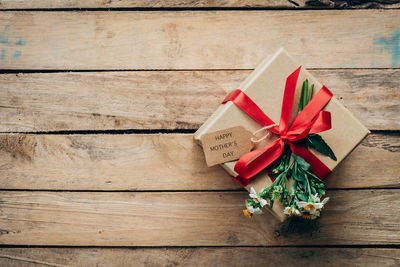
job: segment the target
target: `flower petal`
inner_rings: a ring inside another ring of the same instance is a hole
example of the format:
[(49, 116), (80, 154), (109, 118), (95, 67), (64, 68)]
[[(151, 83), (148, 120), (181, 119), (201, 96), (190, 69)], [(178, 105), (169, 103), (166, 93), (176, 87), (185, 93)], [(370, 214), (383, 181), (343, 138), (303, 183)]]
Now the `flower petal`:
[(322, 204), (324, 203), (315, 203), (314, 205), (316, 209), (322, 209), (324, 205)]
[(263, 212), (260, 208), (256, 208), (255, 210), (254, 208), (254, 213), (252, 214), (263, 214)]
[(251, 186), (250, 193), (256, 195), (257, 194), (253, 186), (252, 188)]
[(320, 202), (320, 197), (319, 199), (318, 194), (314, 194), (316, 195), (312, 195), (312, 199), (315, 200), (313, 201), (317, 203)]
[(284, 212), (285, 215), (289, 215), (290, 213), (289, 212), (291, 208), (289, 207), (285, 207)]
[(305, 206), (309, 203), (304, 201), (299, 201), (298, 203), (297, 201), (297, 206), (300, 208), (306, 207)]
[(269, 205), (268, 204), (267, 200), (263, 199), (258, 199), (261, 206), (262, 207), (267, 206), (265, 205)]

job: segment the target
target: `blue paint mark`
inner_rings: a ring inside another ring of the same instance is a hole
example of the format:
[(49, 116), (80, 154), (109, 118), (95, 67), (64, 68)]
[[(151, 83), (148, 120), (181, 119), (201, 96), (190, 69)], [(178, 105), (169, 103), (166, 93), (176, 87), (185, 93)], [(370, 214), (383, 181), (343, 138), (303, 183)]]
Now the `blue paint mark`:
[(19, 36), (10, 31), (11, 30), (11, 26), (9, 25), (5, 25), (3, 29), (4, 30), (0, 32), (0, 45), (3, 44), (11, 44), (18, 46), (19, 47), (9, 48), (13, 50), (11, 51), (7, 51), (9, 46), (9, 45), (5, 48), (6, 49), (1, 48), (0, 56), (0, 60), (5, 60), (11, 57), (11, 59), (15, 60), (19, 58), (22, 55), (21, 46), (25, 46), (26, 44), (22, 37)]
[(18, 59), (21, 55), (21, 51), (17, 50), (13, 55), (13, 59)]
[(16, 44), (20, 46), (25, 46), (26, 43), (21, 39), (19, 39)]
[(396, 67), (399, 66), (400, 56), (400, 29), (395, 31), (391, 34), (390, 38), (386, 39), (385, 37), (375, 35), (374, 40), (374, 48), (376, 48), (378, 52), (382, 53), (384, 49), (385, 50), (391, 55), (392, 67)]
[(8, 30), (10, 29), (10, 25), (5, 25), (4, 28), (3, 32), (0, 32), (0, 43), (6, 44), (7, 42), (8, 44)]

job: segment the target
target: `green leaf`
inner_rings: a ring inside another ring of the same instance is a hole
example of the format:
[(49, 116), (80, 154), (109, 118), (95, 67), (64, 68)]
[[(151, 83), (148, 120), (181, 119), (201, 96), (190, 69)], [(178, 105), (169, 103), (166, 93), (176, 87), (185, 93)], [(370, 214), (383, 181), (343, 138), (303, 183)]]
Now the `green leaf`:
[(297, 197), (301, 200), (303, 201), (307, 201), (307, 198), (305, 194), (301, 193), (297, 193)]
[(247, 203), (251, 205), (249, 206), (254, 206), (255, 202), (253, 199), (247, 199)]
[(274, 202), (275, 201), (271, 199), (270, 202), (270, 206), (272, 209)]
[(298, 184), (296, 180), (294, 180), (293, 185), (291, 187), (291, 193), (294, 194), (292, 193), (296, 192), (297, 186)]
[(317, 134), (307, 135), (307, 141), (311, 147), (315, 149), (317, 151), (327, 156), (336, 161), (337, 159), (334, 153), (327, 143), (326, 143), (320, 135)]
[(300, 100), (299, 105), (299, 109), (298, 113), (299, 112), (303, 109), (304, 105), (304, 94), (306, 90), (306, 80), (305, 82), (304, 80), (303, 85), (301, 88)]
[(299, 114), (301, 110), (302, 110), (303, 102), (304, 87), (304, 81), (303, 83), (302, 90), (301, 92), (299, 104), (298, 111)]
[(312, 84), (309, 92), (307, 104), (311, 101), (313, 93), (314, 88), (314, 84)]
[(292, 172), (293, 179), (300, 182), (304, 181), (304, 177), (302, 180), (301, 177), (302, 176), (297, 176), (297, 174), (293, 173)]
[(324, 182), (317, 176), (312, 172), (311, 171), (307, 171), (307, 174), (311, 176), (318, 181), (323, 184)]
[(308, 80), (306, 80), (303, 82), (302, 89), (300, 99), (299, 108), (298, 112), (299, 112), (305, 107), (307, 98), (308, 90)]
[(305, 91), (303, 95), (303, 104), (302, 108), (303, 110), (306, 105), (307, 105), (308, 91), (308, 80), (305, 80), (304, 85), (305, 83)]
[(304, 189), (304, 183), (298, 183), (298, 187), (301, 189)]
[(306, 162), (303, 158), (297, 155), (296, 155), (293, 153), (292, 155), (294, 159), (301, 168), (307, 171), (310, 170), (311, 166), (311, 165)]
[(311, 187), (312, 194), (315, 195), (317, 192), (315, 188), (313, 187)]

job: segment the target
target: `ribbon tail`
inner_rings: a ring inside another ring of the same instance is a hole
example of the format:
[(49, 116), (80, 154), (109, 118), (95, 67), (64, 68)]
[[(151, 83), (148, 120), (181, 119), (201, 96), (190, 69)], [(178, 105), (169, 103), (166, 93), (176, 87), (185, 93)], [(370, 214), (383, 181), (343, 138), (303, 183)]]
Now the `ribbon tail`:
[(304, 128), (303, 125), (311, 123), (311, 122), (320, 112), (323, 109), (333, 96), (329, 89), (323, 86), (316, 94), (306, 106), (296, 117), (292, 123), (289, 130), (290, 134), (299, 134), (302, 130)]
[(291, 149), (293, 153), (301, 157), (311, 165), (311, 170), (322, 180), (324, 180), (331, 172), (331, 170), (321, 161), (311, 152), (306, 148), (298, 145), (294, 143), (289, 143)]
[(239, 159), (235, 165), (234, 169), (238, 174), (241, 178), (248, 180), (264, 169), (272, 163), (282, 155), (284, 147), (284, 143), (280, 140), (282, 139), (278, 139), (263, 148), (261, 148), (253, 151), (244, 155)]
[(331, 129), (331, 113), (326, 111), (321, 111), (313, 121), (312, 124), (311, 128), (309, 132), (310, 134), (322, 132)]
[(292, 142), (295, 141), (300, 140), (304, 138), (309, 134), (312, 134), (322, 132), (331, 129), (331, 116), (330, 112), (324, 111), (320, 111), (317, 116), (312, 121), (312, 122), (307, 125), (304, 125), (304, 129), (302, 129), (302, 131), (296, 135), (294, 135), (292, 131), (288, 132), (293, 136), (291, 136), (287, 139)]
[(285, 87), (282, 106), (281, 115), (279, 126), (279, 131), (280, 135), (284, 134), (288, 131), (290, 118), (292, 113), (293, 102), (298, 78), (300, 72), (301, 66), (300, 67), (287, 77)]

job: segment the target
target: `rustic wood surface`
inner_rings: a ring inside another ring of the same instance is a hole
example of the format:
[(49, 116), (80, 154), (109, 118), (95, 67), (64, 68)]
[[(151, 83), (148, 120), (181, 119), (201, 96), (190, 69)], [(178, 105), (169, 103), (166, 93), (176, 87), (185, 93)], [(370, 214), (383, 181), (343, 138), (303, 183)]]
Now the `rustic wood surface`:
[[(321, 266), (400, 266), (400, 42), (400, 1), (284, 0), (184, 0), (178, 1), (138, 0), (53, 0), (0, 0), (0, 23), (0, 266)], [(215, 109), (226, 92), (236, 88), (262, 58), (282, 45), (331, 90), (372, 132), (333, 173), (327, 181), (329, 201), (320, 220), (305, 227), (302, 223), (290, 221), (279, 223), (269, 214), (248, 219), (242, 215), (243, 201), (247, 194), (218, 167), (206, 168), (201, 150), (193, 141), (191, 135)], [(353, 10), (321, 10), (342, 8)]]
[(140, 266), (232, 266), (231, 261), (237, 266), (244, 266), (255, 267), (269, 265), (274, 266), (319, 266), (323, 261), (325, 266), (398, 266), (400, 262), (400, 256), (397, 249), (380, 248), (376, 249), (370, 248), (269, 248), (230, 247), (222, 247), (218, 248), (93, 248), (0, 248), (0, 264), (12, 267), (33, 267), (54, 266), (58, 267), (73, 266), (106, 266), (129, 266), (133, 263)]
[(250, 219), (242, 215), (243, 202), (248, 192), (65, 192), (2, 192), (0, 199), (1, 242), (16, 245), (116, 246), (233, 246), (237, 245), (256, 246), (287, 245), (339, 245), (400, 244), (400, 230), (398, 226), (400, 214), (393, 209), (400, 205), (400, 189), (382, 190), (360, 190), (355, 193), (347, 190), (329, 191), (331, 200), (319, 222), (319, 227), (313, 231), (307, 231), (301, 234), (294, 234), (269, 213)]
[[(217, 166), (207, 168), (201, 149), (193, 140), (192, 135), (188, 134), (160, 134), (93, 135), (48, 135), (2, 134), (0, 138), (0, 183), (2, 189), (83, 190), (215, 190), (233, 190), (241, 188), (226, 172)], [(400, 187), (400, 165), (393, 162), (400, 162), (400, 139), (398, 135), (372, 134), (362, 142), (348, 158), (338, 166), (327, 181), (327, 188), (355, 188)]]
[(2, 34), (8, 38), (1, 66), (6, 69), (83, 69), (87, 70), (114, 69), (253, 69), (262, 58), (283, 46), (307, 68), (394, 68), (400, 65), (398, 46), (400, 15), (400, 9), (387, 9), (383, 15), (381, 10), (352, 10), (276, 11), (272, 10), (262, 11), (167, 11), (127, 12), (123, 11), (63, 12), (4, 12), (0, 14), (0, 25), (5, 25)]
[[(226, 94), (239, 86), (241, 82), (251, 71), (153, 71), (97, 72), (47, 73), (4, 74), (0, 76), (0, 132), (87, 130), (133, 129), (196, 129), (212, 114)], [(313, 74), (332, 90), (336, 97), (348, 108), (368, 127), (373, 130), (400, 130), (400, 96), (397, 91), (400, 86), (400, 69), (375, 69), (371, 70), (347, 69), (336, 69), (334, 70), (311, 70)]]
[(317, 8), (393, 8), (400, 8), (399, 0), (367, 0), (362, 1), (340, 0), (170, 0), (166, 1), (158, 0), (82, 0), (78, 1), (74, 0), (37, 0), (33, 1), (29, 0), (0, 0), (0, 9), (39, 9), (70, 8)]

